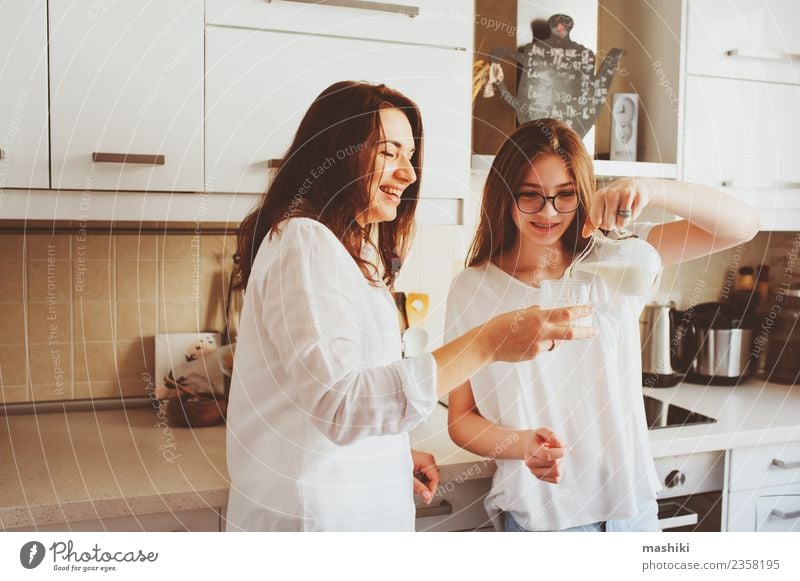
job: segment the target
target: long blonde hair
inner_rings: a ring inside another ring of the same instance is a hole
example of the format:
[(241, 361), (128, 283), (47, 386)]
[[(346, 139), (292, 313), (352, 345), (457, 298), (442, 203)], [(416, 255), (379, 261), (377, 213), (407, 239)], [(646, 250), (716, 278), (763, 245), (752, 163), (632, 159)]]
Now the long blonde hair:
[(545, 117), (523, 124), (504, 142), (495, 158), (484, 186), (480, 222), (467, 257), (466, 266), (480, 265), (509, 249), (515, 242), (519, 232), (511, 216), (515, 206), (515, 195), (531, 165), (544, 157), (555, 156), (563, 161), (575, 186), (579, 201), (574, 220), (561, 238), (562, 247), (570, 259), (583, 249), (587, 242), (581, 235), (582, 225), (589, 214), (591, 197), (596, 187), (596, 183), (592, 161), (579, 136), (563, 122)]

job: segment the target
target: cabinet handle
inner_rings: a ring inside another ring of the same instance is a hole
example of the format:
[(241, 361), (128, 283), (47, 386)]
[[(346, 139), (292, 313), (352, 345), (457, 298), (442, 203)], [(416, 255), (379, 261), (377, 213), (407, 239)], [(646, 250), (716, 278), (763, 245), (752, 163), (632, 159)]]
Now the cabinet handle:
[(756, 49), (734, 49), (725, 51), (725, 56), (731, 57), (754, 58), (760, 58), (774, 60), (791, 61), (800, 60), (800, 54), (783, 52), (770, 50)]
[(770, 514), (774, 517), (779, 519), (784, 520), (794, 519), (800, 517), (800, 510), (797, 510), (789, 512), (785, 512), (777, 508), (772, 510)]
[(284, 159), (270, 159), (266, 161), (267, 165), (267, 169), (278, 169), (283, 165), (284, 161)]
[(420, 507), (416, 507), (416, 518), (422, 518), (452, 514), (453, 510), (452, 504), (446, 500), (442, 500), (440, 504), (434, 506)]
[(800, 182), (781, 182), (777, 181), (773, 182), (769, 181), (762, 181), (750, 182), (735, 180), (725, 180), (720, 183), (724, 187), (744, 188), (761, 189), (800, 189)]
[(780, 468), (785, 469), (795, 469), (800, 468), (800, 461), (787, 462), (777, 458), (773, 460), (772, 464)]
[(0, 160), (4, 159), (5, 155), (4, 149), (0, 148)]
[(128, 163), (154, 165), (165, 165), (165, 156), (156, 154), (136, 154), (114, 153), (92, 152), (92, 161), (96, 163)]
[[(285, 0), (287, 1), (310, 4), (320, 4), (339, 7), (350, 8), (354, 8), (377, 11), (390, 12), (405, 15), (411, 18), (417, 17), (420, 11), (419, 7), (399, 4), (394, 4), (364, 0)], [(266, 0), (271, 3), (273, 0)]]

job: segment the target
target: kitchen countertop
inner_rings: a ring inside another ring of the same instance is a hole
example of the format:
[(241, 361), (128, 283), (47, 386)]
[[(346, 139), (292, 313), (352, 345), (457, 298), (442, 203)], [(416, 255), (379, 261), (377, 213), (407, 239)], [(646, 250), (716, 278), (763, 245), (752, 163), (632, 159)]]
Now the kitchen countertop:
[(3, 469), (0, 484), (0, 530), (126, 516), (222, 507), (227, 504), (229, 483), (225, 461), (225, 429), (223, 425), (192, 430), (168, 427), (153, 408), (0, 416), (0, 465)]
[[(0, 417), (0, 464), (3, 468), (3, 478), (0, 482), (0, 530), (114, 517), (222, 507), (227, 503), (229, 480), (225, 465), (224, 425), (193, 430), (166, 427), (152, 408)], [(649, 431), (651, 446), (655, 457), (800, 440), (800, 389), (751, 380), (735, 388), (686, 384), (664, 389), (646, 388), (645, 394), (717, 418), (717, 423)], [(411, 433), (412, 446), (435, 455), (442, 472), (442, 482), (490, 477), (495, 471), (494, 462), (460, 449), (450, 439), (446, 428), (447, 410), (438, 404), (431, 418)]]

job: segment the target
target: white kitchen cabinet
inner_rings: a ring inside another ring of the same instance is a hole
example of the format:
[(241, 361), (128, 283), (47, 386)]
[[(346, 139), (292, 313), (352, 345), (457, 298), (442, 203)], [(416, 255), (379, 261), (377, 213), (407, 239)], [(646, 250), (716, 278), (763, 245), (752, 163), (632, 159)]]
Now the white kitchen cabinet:
[(49, 188), (47, 65), (47, 0), (8, 1), (3, 5), (0, 20), (0, 127), (0, 188)]
[(763, 230), (800, 230), (800, 166), (797, 162), (797, 153), (800, 149), (800, 86), (706, 77), (688, 76), (686, 86), (683, 162), (683, 174), (685, 179), (725, 190), (755, 207), (761, 216)]
[(492, 478), (480, 478), (460, 482), (456, 481), (443, 482), (440, 486), (441, 494), (437, 494), (431, 504), (427, 506), (421, 503), (417, 503), (416, 532), (445, 532), (470, 531), (493, 528), (484, 506), (484, 500), (491, 487)]
[(795, 531), (800, 532), (800, 442), (789, 442), (753, 447), (732, 449), (729, 456), (728, 507), (727, 531)]
[(472, 54), (466, 50), (392, 43), (358, 39), (309, 36), (288, 33), (209, 27), (206, 42), (206, 184), (216, 192), (263, 193), (267, 184), (269, 166), (283, 157), (306, 110), (320, 92), (334, 82), (351, 79), (385, 83), (410, 97), (421, 109), (425, 135), (424, 161), (421, 196), (427, 197), (463, 198), (469, 189), (471, 103), (469, 85)]
[(686, 62), (688, 74), (800, 84), (800, 37), (797, 33), (797, 28), (800, 23), (800, 3), (795, 0), (730, 0), (724, 3), (714, 0), (690, 0), (687, 4), (687, 41)]
[(206, 20), (208, 24), (233, 26), (299, 33), (346, 37), (452, 47), (470, 46), (473, 33), (473, 3), (468, 0), (316, 0), (241, 0), (234, 5), (228, 0), (206, 0)]
[(727, 532), (800, 532), (800, 483), (791, 485), (783, 485), (733, 493), (729, 494)]
[(160, 2), (97, 2), (93, 0), (49, 0), (52, 188), (57, 189), (164, 191), (203, 191), (203, 80), (204, 26), (202, 0), (167, 0)]
[(101, 531), (112, 532), (221, 532), (221, 509), (212, 508), (181, 511), (99, 519), (35, 527), (28, 527), (21, 529), (14, 529), (13, 532), (31, 531), (50, 532), (72, 531), (79, 532), (97, 532)]

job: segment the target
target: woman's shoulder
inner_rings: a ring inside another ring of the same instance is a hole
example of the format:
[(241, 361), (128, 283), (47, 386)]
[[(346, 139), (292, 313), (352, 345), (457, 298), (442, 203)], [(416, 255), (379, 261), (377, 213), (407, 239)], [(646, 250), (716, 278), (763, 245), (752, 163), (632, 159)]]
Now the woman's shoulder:
[(293, 217), (282, 221), (263, 239), (254, 263), (254, 270), (264, 270), (281, 257), (285, 259), (289, 256), (295, 254), (306, 256), (314, 255), (323, 259), (337, 256), (341, 252), (347, 254), (341, 242), (329, 228), (315, 219), (302, 217)]
[(491, 263), (487, 262), (477, 265), (470, 266), (456, 274), (451, 283), (449, 293), (450, 297), (455, 297), (467, 292), (474, 297), (475, 289), (484, 288), (487, 282), (492, 276)]

